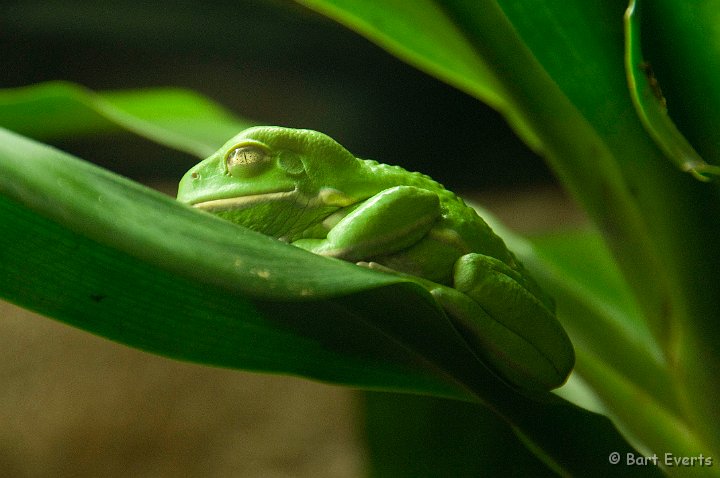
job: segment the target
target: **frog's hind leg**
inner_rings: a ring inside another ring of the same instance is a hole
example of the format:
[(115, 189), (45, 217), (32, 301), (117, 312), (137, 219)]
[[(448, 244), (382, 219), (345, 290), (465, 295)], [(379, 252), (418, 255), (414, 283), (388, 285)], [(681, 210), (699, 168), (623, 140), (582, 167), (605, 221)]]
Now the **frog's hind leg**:
[[(459, 327), (466, 337), (479, 342), (480, 348), (484, 348), (493, 340), (492, 346), (505, 355), (504, 360), (498, 353), (496, 357), (502, 365), (504, 376), (514, 376), (513, 383), (523, 381), (532, 388), (553, 388), (563, 383), (574, 364), (574, 351), (568, 337), (550, 308), (527, 288), (522, 274), (495, 258), (477, 253), (469, 253), (458, 259), (454, 271), (454, 288), (473, 302), (460, 301), (464, 304), (454, 312), (449, 309), (458, 308), (458, 304), (443, 303), (444, 307), (456, 320)], [(491, 327), (487, 326), (488, 317), (493, 323)], [(438, 297), (442, 304), (444, 298)]]

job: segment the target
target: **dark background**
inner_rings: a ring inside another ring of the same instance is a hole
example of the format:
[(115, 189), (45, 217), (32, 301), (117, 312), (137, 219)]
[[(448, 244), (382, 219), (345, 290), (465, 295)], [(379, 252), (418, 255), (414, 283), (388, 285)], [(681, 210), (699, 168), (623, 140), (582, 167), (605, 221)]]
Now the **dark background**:
[[(74, 1), (5, 1), (0, 4), (0, 50), (3, 54), (0, 87), (17, 87), (50, 80), (68, 80), (96, 90), (171, 86), (188, 88), (208, 96), (240, 116), (270, 124), (318, 129), (332, 136), (357, 155), (428, 173), (451, 188), (464, 191), (552, 182), (544, 163), (519, 141), (498, 114), (475, 99), (403, 63), (355, 33), (292, 2), (251, 0), (214, 2), (210, 6), (193, 1), (147, 3), (124, 1), (111, 3)], [(115, 136), (64, 140), (55, 144), (65, 150), (138, 180), (168, 179), (174, 181), (197, 160), (128, 134)]]

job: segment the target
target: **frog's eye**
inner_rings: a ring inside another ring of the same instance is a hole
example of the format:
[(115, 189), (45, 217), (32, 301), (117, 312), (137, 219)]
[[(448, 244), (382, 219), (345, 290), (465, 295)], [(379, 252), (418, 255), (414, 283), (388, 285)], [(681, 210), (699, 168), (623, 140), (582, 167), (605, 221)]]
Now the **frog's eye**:
[(268, 163), (267, 159), (268, 155), (267, 151), (259, 145), (246, 144), (237, 146), (228, 152), (225, 159), (228, 173), (232, 176), (237, 177), (251, 177), (257, 175)]

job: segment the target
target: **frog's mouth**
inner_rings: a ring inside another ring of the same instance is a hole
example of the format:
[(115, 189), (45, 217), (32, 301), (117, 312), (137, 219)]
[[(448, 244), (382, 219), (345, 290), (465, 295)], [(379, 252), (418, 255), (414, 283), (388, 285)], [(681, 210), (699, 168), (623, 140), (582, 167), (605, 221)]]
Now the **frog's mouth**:
[(208, 212), (215, 213), (226, 211), (245, 209), (265, 203), (288, 202), (295, 202), (299, 197), (299, 192), (297, 188), (291, 190), (271, 192), (259, 194), (201, 201), (191, 203), (191, 206)]

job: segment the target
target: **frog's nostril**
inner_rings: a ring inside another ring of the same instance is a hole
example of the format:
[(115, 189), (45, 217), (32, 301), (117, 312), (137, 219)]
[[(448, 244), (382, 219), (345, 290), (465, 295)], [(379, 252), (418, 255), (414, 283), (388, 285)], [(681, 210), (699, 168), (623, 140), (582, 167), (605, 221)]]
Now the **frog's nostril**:
[(193, 172), (192, 174), (191, 172), (191, 176), (193, 179), (197, 179), (199, 178), (199, 174), (197, 172)]

